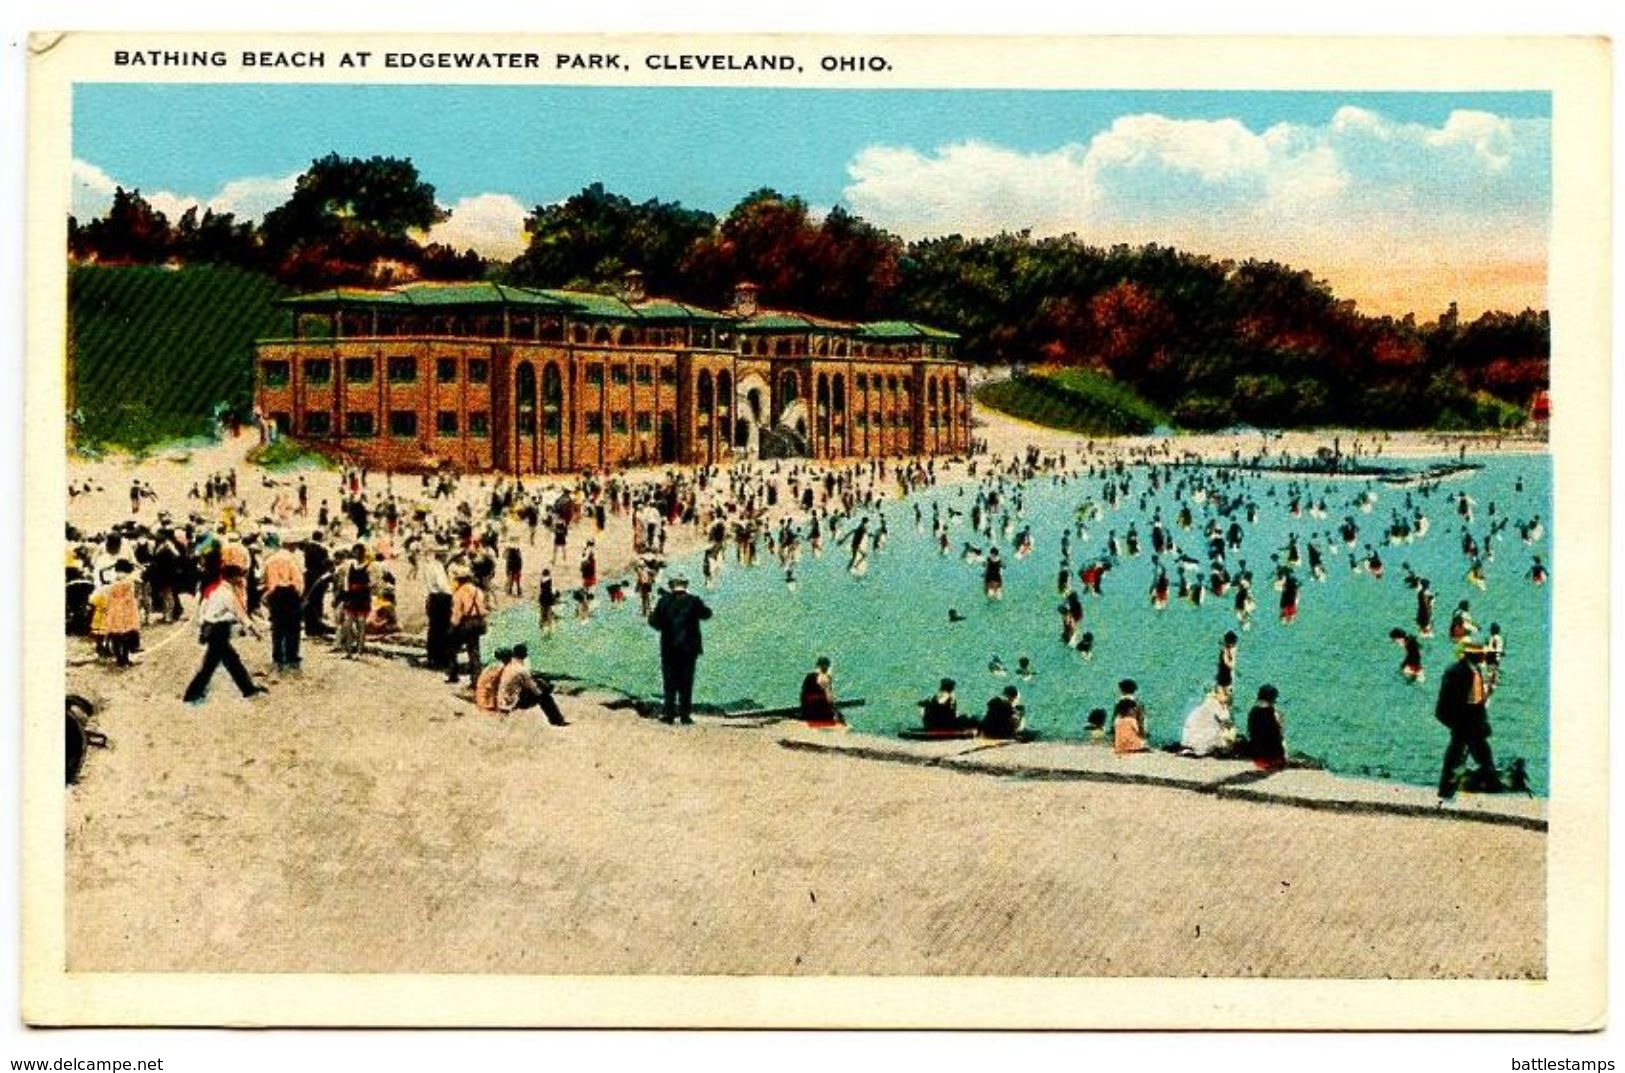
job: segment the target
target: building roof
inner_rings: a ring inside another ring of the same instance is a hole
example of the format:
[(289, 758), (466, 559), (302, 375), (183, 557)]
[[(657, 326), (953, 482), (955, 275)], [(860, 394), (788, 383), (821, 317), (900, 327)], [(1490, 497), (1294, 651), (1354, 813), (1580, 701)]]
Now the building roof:
[(887, 320), (862, 324), (860, 328), (860, 334), (867, 338), (886, 340), (931, 340), (952, 341), (960, 338), (957, 334), (914, 322), (897, 320)]
[(856, 331), (859, 326), (853, 323), (833, 320), (798, 312), (765, 309), (736, 321), (736, 329), (742, 332), (803, 332), (812, 331), (850, 333)]
[(668, 298), (651, 298), (631, 304), (616, 295), (576, 290), (531, 288), (484, 281), (458, 282), (417, 281), (387, 288), (339, 287), (280, 299), (276, 304), (298, 308), (329, 309), (340, 307), (517, 307), (555, 311), (568, 316), (616, 321), (675, 322), (728, 322), (741, 333), (812, 332), (854, 335), (877, 341), (957, 341), (959, 335), (912, 321), (890, 320), (862, 323), (835, 320), (793, 311), (765, 309), (743, 318)]

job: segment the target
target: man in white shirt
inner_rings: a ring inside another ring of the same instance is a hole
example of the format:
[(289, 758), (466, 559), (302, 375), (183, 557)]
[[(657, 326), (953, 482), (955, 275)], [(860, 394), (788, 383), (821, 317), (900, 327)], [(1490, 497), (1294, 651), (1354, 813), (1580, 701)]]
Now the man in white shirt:
[(447, 665), (450, 648), (452, 605), (452, 588), (445, 564), (446, 554), (444, 549), (436, 548), (428, 557), (423, 573), (426, 594), (425, 609), (427, 620), (426, 653), (427, 667), (443, 670)]
[(243, 576), (241, 568), (235, 565), (227, 565), (222, 568), (221, 576), (205, 586), (198, 606), (199, 640), (206, 648), (202, 665), (187, 687), (183, 699), (192, 705), (202, 702), (215, 669), (223, 664), (244, 697), (250, 697), (269, 692), (268, 688), (253, 681), (231, 644), (232, 633), (239, 625), (254, 637), (260, 636), (248, 614), (237, 586)]

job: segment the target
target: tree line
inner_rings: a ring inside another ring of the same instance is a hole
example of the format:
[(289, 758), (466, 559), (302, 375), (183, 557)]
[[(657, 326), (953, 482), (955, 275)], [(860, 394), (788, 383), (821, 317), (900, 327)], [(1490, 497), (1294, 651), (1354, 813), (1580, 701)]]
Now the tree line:
[(525, 222), (527, 248), (511, 262), (494, 261), (423, 238), (447, 214), (409, 159), (328, 156), (311, 162), (287, 201), (255, 224), (194, 207), (173, 224), (135, 191), (117, 190), (108, 213), (92, 221), (69, 220), (69, 249), (75, 259), (119, 264), (218, 263), (254, 268), (298, 290), (428, 279), (488, 279), (532, 286), (610, 289), (631, 269), (643, 273), (649, 292), (725, 308), (737, 281), (756, 282), (764, 304), (845, 320), (915, 319), (961, 333), (963, 357), (980, 364), (1075, 367), (1106, 373), (1166, 410), (1182, 427), (1352, 425), (1383, 427), (1503, 427), (1518, 423), (1548, 379), (1550, 324), (1546, 311), (1489, 312), (1465, 323), (1452, 307), (1428, 320), (1365, 315), (1311, 273), (1274, 262), (1217, 259), (1160, 245), (1096, 247), (1080, 236), (1035, 237), (1025, 231), (975, 239), (952, 235), (907, 242), (838, 206), (820, 217), (799, 197), (764, 188), (747, 195), (724, 217), (657, 198), (638, 202), (593, 183), (560, 203), (536, 206)]

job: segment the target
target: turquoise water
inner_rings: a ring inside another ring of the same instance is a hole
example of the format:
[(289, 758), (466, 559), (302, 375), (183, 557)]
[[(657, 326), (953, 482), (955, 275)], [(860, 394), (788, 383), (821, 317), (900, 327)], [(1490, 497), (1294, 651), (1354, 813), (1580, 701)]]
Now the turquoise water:
[[(961, 712), (979, 714), (987, 699), (1009, 683), (1021, 687), (1030, 726), (1055, 739), (1082, 739), (1088, 709), (1112, 706), (1120, 677), (1138, 680), (1154, 744), (1176, 741), (1185, 717), (1211, 681), (1223, 633), (1238, 626), (1230, 592), (1196, 607), (1173, 598), (1161, 612), (1151, 608), (1150, 517), (1156, 507), (1181, 545), (1205, 563), (1204, 504), (1191, 503), (1196, 526), (1183, 531), (1174, 524), (1179, 507), (1166, 486), (1139, 508), (1148, 473), (1132, 467), (1133, 492), (1073, 542), (1073, 570), (1104, 549), (1107, 531), (1137, 524), (1143, 548), (1105, 575), (1103, 596), (1084, 596), (1084, 628), (1096, 636), (1092, 661), (1061, 645), (1056, 582), (1062, 533), (1086, 498), (1101, 502), (1099, 479), (1075, 478), (1059, 488), (1047, 476), (1026, 483), (1024, 523), (1033, 529), (1034, 553), (1018, 560), (1008, 539), (996, 539), (1007, 562), (1004, 599), (990, 602), (982, 593), (982, 568), (959, 557), (963, 543), (987, 544), (969, 530), (974, 485), (944, 487), (916, 496), (925, 512), (924, 532), (915, 531), (911, 498), (885, 504), (890, 536), (861, 579), (847, 573), (847, 553), (831, 541), (820, 560), (804, 552), (794, 592), (765, 550), (754, 569), (736, 564), (731, 546), (717, 589), (699, 592), (713, 608), (697, 680), (695, 701), (728, 705), (748, 698), (764, 706), (794, 705), (802, 677), (819, 654), (833, 658), (838, 696), (868, 701), (847, 715), (856, 730), (887, 735), (918, 722), (918, 704), (944, 675), (958, 680)], [(1452, 659), (1448, 620), (1459, 599), (1469, 599), (1481, 633), (1498, 621), (1507, 639), (1500, 686), (1490, 705), (1497, 761), (1524, 757), (1537, 793), (1547, 788), (1550, 590), (1524, 578), (1535, 553), (1550, 564), (1550, 462), (1544, 455), (1486, 459), (1482, 471), (1439, 484), (1431, 494), (1363, 482), (1249, 477), (1241, 485), (1260, 506), (1239, 553), (1254, 574), (1257, 608), (1250, 631), (1240, 632), (1236, 689), (1238, 722), (1263, 682), (1278, 686), (1289, 750), (1316, 758), (1332, 770), (1423, 785), (1435, 784), (1447, 734), (1432, 716), (1438, 678)], [(539, 638), (533, 610), (515, 609), (500, 618), (492, 642), (528, 641), (537, 666), (645, 697), (660, 693), (657, 639), (630, 598), (617, 609), (601, 598), (593, 621), (565, 621), (551, 638)], [(1414, 631), (1415, 595), (1404, 582), (1403, 561), (1434, 583), (1436, 636), (1422, 641), (1427, 682), (1412, 686), (1397, 674), (1402, 652), (1387, 636), (1393, 626)], [(1280, 624), (1269, 555), (1284, 548), (1292, 532), (1305, 549), (1314, 536), (1326, 551), (1327, 580), (1311, 580), (1305, 560), (1298, 619)], [(1486, 565), (1487, 591), (1468, 585), (1453, 495), (1459, 491), (1477, 500), (1471, 531), (1481, 541), (1494, 519), (1510, 518)], [(1409, 492), (1432, 523), (1427, 536), (1407, 544), (1387, 545), (1383, 532)], [(1387, 568), (1382, 579), (1349, 570), (1348, 550), (1333, 530), (1349, 514), (1360, 527), (1356, 553), (1372, 542)], [(940, 556), (929, 528), (932, 500), (964, 512), (952, 522), (950, 555)], [(1288, 485), (1305, 490), (1304, 506), (1325, 497), (1327, 518), (1289, 515)], [(1526, 546), (1518, 527), (1536, 514), (1546, 522), (1544, 538)], [(1023, 681), (1014, 672), (1020, 656), (1030, 657), (1037, 676)], [(1350, 503), (1369, 488), (1377, 498), (1369, 514)], [(995, 655), (1011, 670), (1006, 678), (988, 671)], [(680, 564), (699, 583), (698, 559)], [(950, 624), (950, 606), (967, 618)]]

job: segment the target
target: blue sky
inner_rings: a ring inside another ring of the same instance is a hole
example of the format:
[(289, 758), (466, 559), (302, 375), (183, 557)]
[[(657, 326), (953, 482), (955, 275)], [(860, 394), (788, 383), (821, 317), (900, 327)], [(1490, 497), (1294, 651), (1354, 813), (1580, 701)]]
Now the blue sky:
[(1550, 193), (1549, 96), (1542, 93), (1404, 93), (917, 91), (491, 86), (84, 84), (74, 97), (75, 212), (93, 214), (114, 183), (139, 188), (167, 211), (194, 201), (253, 217), (281, 201), (299, 170), (324, 153), (410, 156), (454, 218), (438, 237), (506, 257), (522, 240), (516, 226), (528, 207), (564, 198), (594, 180), (634, 198), (660, 197), (720, 213), (761, 185), (800, 195), (819, 208), (841, 203), (906, 237), (1029, 228), (1039, 233), (1076, 232), (1095, 241), (1167, 241), (1224, 256), (1269, 256), (1307, 266), (1374, 308), (1418, 293), (1402, 262), (1459, 295), (1463, 308), (1541, 302)]

